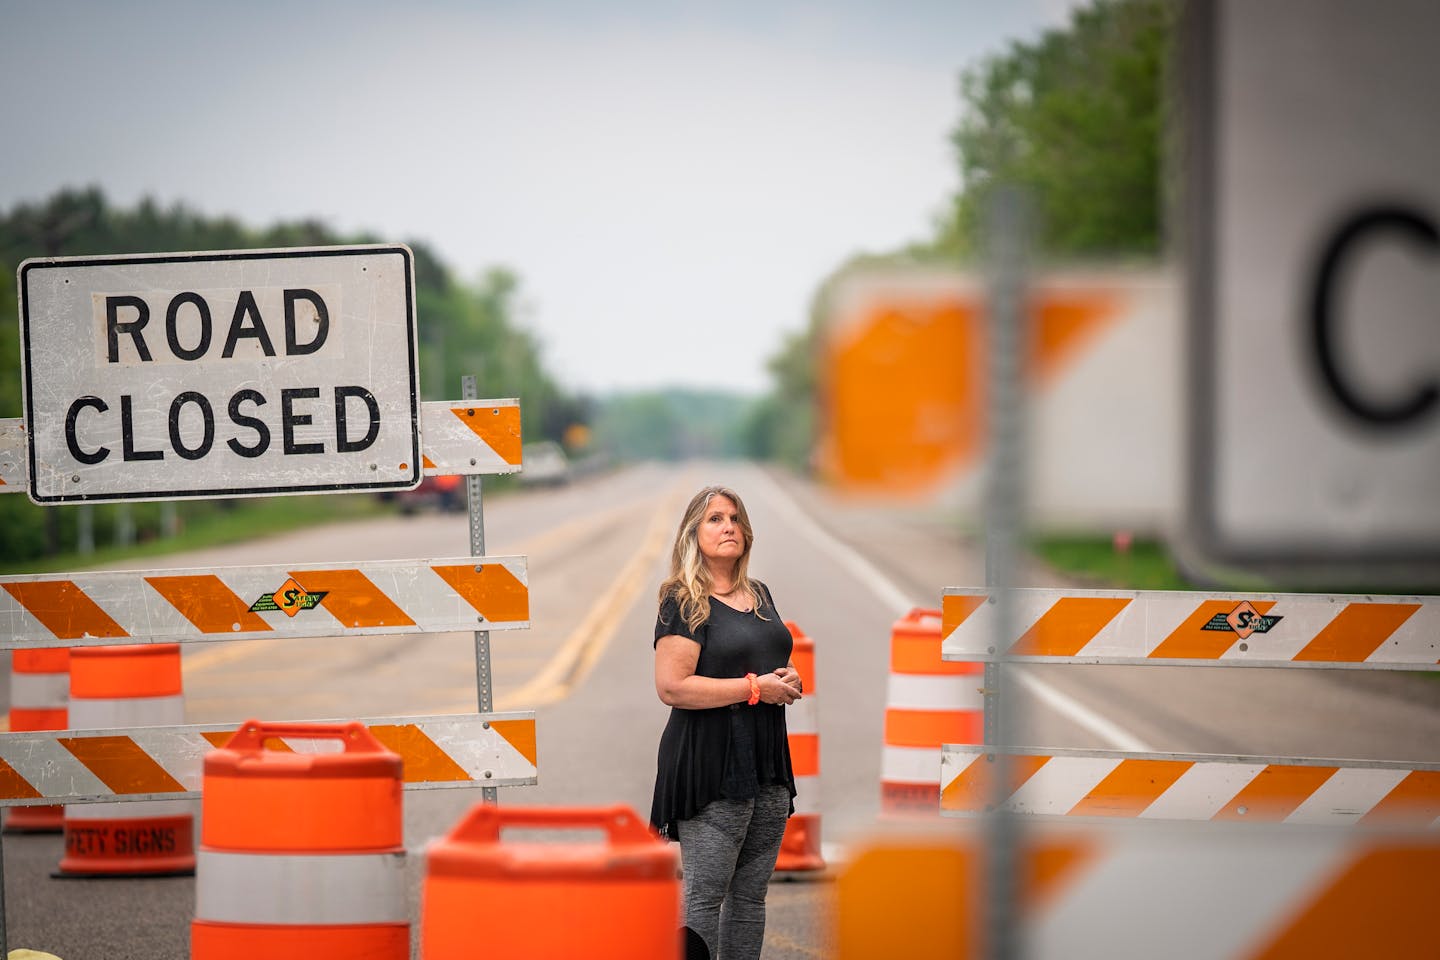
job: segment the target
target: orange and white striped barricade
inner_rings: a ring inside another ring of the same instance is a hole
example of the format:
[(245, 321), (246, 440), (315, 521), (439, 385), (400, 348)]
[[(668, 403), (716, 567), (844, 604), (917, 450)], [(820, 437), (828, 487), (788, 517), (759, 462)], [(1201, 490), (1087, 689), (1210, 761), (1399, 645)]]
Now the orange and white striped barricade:
[[(12, 653), (10, 688), (9, 730), (14, 731), (63, 730), (68, 727), (69, 669), (69, 648), (49, 648), (34, 650), (17, 650)], [(19, 808), (10, 810), (5, 820), (4, 831), (8, 833), (57, 833), (62, 831), (64, 812), (61, 806)]]
[[(402, 760), (359, 724), (266, 723), (247, 720), (225, 745), (204, 757), (202, 827), (190, 948), (193, 960), (239, 960), (257, 957), (365, 957), (377, 960), (409, 960), (410, 928), (405, 886), (406, 855), (403, 843)], [(340, 741), (341, 752), (297, 753), (288, 744), (298, 740)], [(286, 749), (267, 748), (267, 740), (284, 736)]]
[(815, 643), (794, 622), (786, 621), (793, 640), (792, 659), (802, 681), (803, 697), (787, 709), (787, 735), (793, 775), (796, 783), (795, 811), (788, 821), (775, 867), (776, 873), (789, 874), (823, 870), (825, 866), (821, 846), (820, 778), (820, 746), (817, 705), (818, 686), (815, 670)]
[[(58, 867), (58, 877), (123, 877), (190, 874), (194, 868), (193, 801), (147, 800), (134, 802), (66, 805), (64, 817), (65, 850)], [(76, 648), (70, 653), (70, 719), (76, 730), (145, 726), (163, 727), (184, 723), (184, 710), (180, 650), (178, 643)], [(106, 763), (124, 765), (128, 759), (118, 752), (105, 758)]]
[[(1330, 826), (1396, 826), (1422, 829), (1440, 826), (1440, 764), (1137, 753), (1091, 750), (1038, 750), (1010, 749), (1003, 809), (1011, 813), (1053, 817), (1269, 823)], [(994, 754), (973, 745), (945, 745), (942, 756), (942, 813), (963, 816), (987, 812), (997, 799)]]
[(521, 410), (517, 399), (477, 400), (464, 401), (430, 401), (421, 403), (422, 473), (426, 476), (500, 474), (518, 472), (522, 465)]
[(447, 559), (137, 571), (115, 571), (0, 577), (0, 647), (45, 647), (208, 640), (386, 635), (528, 628), (528, 586), (525, 557), (470, 557)]
[(1001, 640), (995, 636), (994, 608), (984, 590), (946, 588), (943, 598), (943, 656), (948, 660), (1143, 664), (1420, 670), (1440, 670), (1440, 598), (1416, 596), (1371, 596), (1032, 589), (1014, 589), (1015, 635)]
[[(420, 951), (425, 960), (466, 960), (476, 956), (626, 960), (639, 957), (678, 960), (681, 955), (681, 922), (677, 854), (627, 806), (588, 809), (501, 807), (477, 803), (446, 836), (429, 846), (422, 898)], [(603, 842), (510, 841), (502, 838), (501, 831), (515, 827), (552, 831), (604, 831)], [(483, 947), (476, 944), (483, 930)]]
[[(59, 803), (72, 804), (157, 799), (199, 799), (204, 755), (229, 741), (236, 729), (232, 723), (127, 729), (50, 731), (0, 734), (0, 806), (11, 807)], [(520, 712), (360, 719), (372, 736), (403, 759), (405, 789), (462, 788), (529, 785), (537, 783), (537, 752), (534, 712)], [(277, 738), (294, 752), (315, 752), (315, 744), (302, 740), (292, 745), (282, 737)]]
[[(1430, 833), (1303, 828), (1277, 829), (1273, 825), (1154, 823), (1059, 825), (1049, 821), (1025, 829), (1017, 857), (1017, 933), (1027, 956), (1039, 960), (1102, 957), (1112, 960), (1306, 960), (1323, 957), (1432, 957), (1437, 954), (1432, 915), (1440, 896), (1440, 836)], [(877, 837), (859, 844), (837, 881), (834, 921), (835, 960), (864, 960), (881, 955), (930, 960), (991, 956), (984, 941), (986, 860), (983, 831), (975, 824), (947, 836)]]
[[(522, 462), (521, 411), (517, 398), (449, 401), (425, 401), (420, 404), (422, 475), (499, 475), (521, 471)], [(0, 493), (24, 492), (28, 483), (27, 444), (23, 420), (16, 418), (0, 418)]]
[[(990, 661), (1289, 668), (1440, 670), (1440, 598), (1415, 596), (1358, 596), (1307, 594), (1216, 594), (1192, 592), (1014, 589), (1012, 636), (999, 636), (987, 591), (950, 588), (942, 599), (945, 658)], [(1015, 809), (1066, 815), (1170, 817), (1205, 819), (1226, 817), (1328, 819), (1326, 803), (1380, 804), (1382, 810), (1434, 809), (1435, 771), (1423, 764), (1397, 765), (1301, 758), (1273, 761), (1263, 758), (1016, 749), (1006, 751), (1014, 766), (1005, 804)], [(979, 784), (995, 785), (977, 751), (958, 744), (946, 753), (947, 811), (959, 812), (984, 804)]]
[(983, 666), (977, 663), (947, 662), (941, 655), (941, 610), (914, 609), (893, 624), (885, 716), (881, 777), (882, 813), (887, 815), (910, 814), (934, 815), (939, 807), (940, 746), (945, 743), (978, 743), (983, 741)]

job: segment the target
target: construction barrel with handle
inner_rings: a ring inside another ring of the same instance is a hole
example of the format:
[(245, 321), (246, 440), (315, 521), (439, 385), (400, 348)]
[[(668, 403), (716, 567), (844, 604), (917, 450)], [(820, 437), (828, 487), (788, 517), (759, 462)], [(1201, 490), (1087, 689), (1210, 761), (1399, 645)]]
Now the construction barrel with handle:
[(816, 696), (818, 688), (815, 671), (815, 643), (794, 622), (785, 621), (793, 639), (792, 660), (802, 682), (802, 698), (789, 706), (786, 713), (787, 737), (793, 774), (796, 782), (795, 813), (788, 820), (775, 868), (776, 873), (785, 875), (824, 870), (825, 864), (821, 849), (820, 781), (820, 745)]
[[(187, 875), (194, 870), (194, 800), (142, 800), (66, 805), (64, 817), (65, 850), (56, 875), (63, 877), (121, 877)], [(121, 728), (174, 726), (185, 722), (180, 647), (176, 642), (136, 645), (74, 647), (70, 652), (70, 730), (111, 730)], [(90, 737), (62, 741), (62, 745), (102, 778), (122, 783), (140, 770), (179, 793), (181, 787), (125, 737)]]
[[(10, 691), (9, 730), (13, 732), (64, 730), (68, 727), (69, 669), (69, 648), (41, 648), (12, 651)], [(64, 807), (56, 805), (20, 807), (8, 809), (3, 830), (8, 833), (58, 833), (63, 829)]]
[[(421, 954), (426, 960), (468, 960), (475, 957), (522, 957), (528, 960), (634, 960), (677, 960), (681, 955), (680, 890), (675, 849), (661, 839), (627, 806), (579, 809), (475, 805), (447, 835), (429, 847), (422, 899)], [(505, 840), (501, 830), (604, 833), (602, 841)]]
[[(401, 758), (382, 745), (363, 724), (265, 723), (247, 720), (223, 747), (205, 756), (202, 792), (202, 831), (197, 870), (195, 918), (191, 928), (192, 960), (238, 960), (260, 957), (301, 957), (319, 959), (409, 960), (410, 927), (405, 888)], [(311, 752), (336, 741), (342, 746), (340, 752)]]
[(940, 610), (914, 609), (892, 625), (890, 667), (887, 689), (881, 774), (881, 810), (886, 815), (939, 814), (941, 749), (945, 743), (983, 743), (983, 664), (942, 660)]

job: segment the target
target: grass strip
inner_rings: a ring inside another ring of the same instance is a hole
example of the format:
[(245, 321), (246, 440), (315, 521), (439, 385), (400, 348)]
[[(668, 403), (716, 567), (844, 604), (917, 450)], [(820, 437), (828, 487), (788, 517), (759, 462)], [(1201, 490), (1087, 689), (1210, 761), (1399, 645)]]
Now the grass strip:
[(1122, 550), (1114, 540), (1096, 536), (1051, 536), (1034, 539), (1032, 549), (1039, 558), (1058, 572), (1096, 587), (1141, 590), (1194, 590), (1200, 588), (1186, 579), (1171, 559), (1165, 545), (1158, 540), (1134, 539)]
[(0, 574), (7, 575), (48, 573), (95, 568), (122, 561), (240, 542), (262, 536), (315, 525), (361, 519), (395, 513), (396, 507), (370, 494), (343, 494), (339, 495), (276, 497), (226, 501), (218, 508), (185, 518), (183, 530), (173, 537), (154, 537), (125, 546), (104, 545), (87, 554), (72, 551), (16, 562), (0, 563)]

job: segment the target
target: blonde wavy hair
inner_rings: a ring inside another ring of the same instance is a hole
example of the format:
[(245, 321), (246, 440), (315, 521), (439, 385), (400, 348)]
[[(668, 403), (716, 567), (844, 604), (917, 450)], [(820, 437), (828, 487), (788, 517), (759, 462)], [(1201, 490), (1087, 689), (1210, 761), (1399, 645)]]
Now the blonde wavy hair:
[(682, 517), (672, 549), (670, 573), (659, 588), (658, 599), (660, 603), (671, 597), (676, 599), (682, 617), (691, 631), (695, 631), (708, 620), (710, 607), (708, 601), (714, 582), (704, 562), (698, 543), (698, 530), (714, 497), (721, 496), (730, 499), (735, 505), (744, 541), (742, 552), (736, 562), (735, 584), (742, 592), (757, 617), (767, 619), (760, 611), (760, 590), (755, 581), (748, 577), (748, 562), (754, 538), (753, 531), (745, 506), (738, 494), (728, 487), (713, 485), (701, 489), (690, 501)]

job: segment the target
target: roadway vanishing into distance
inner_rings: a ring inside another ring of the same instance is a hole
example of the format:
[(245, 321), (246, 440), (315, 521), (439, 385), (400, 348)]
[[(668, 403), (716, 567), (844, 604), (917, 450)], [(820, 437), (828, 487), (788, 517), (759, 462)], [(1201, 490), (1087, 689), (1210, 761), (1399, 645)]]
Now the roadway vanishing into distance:
[[(485, 499), (486, 555), (528, 557), (532, 628), (490, 633), (496, 710), (536, 709), (540, 783), (499, 790), (499, 803), (579, 806), (626, 804), (648, 814), (656, 744), (668, 710), (654, 695), (651, 671), (655, 594), (683, 504), (704, 483), (729, 483), (745, 498), (757, 532), (751, 571), (770, 585), (782, 615), (816, 641), (816, 699), (821, 740), (821, 823), (831, 866), (876, 825), (890, 628), (911, 607), (938, 608), (943, 587), (984, 585), (984, 548), (935, 510), (846, 502), (793, 475), (744, 463), (634, 466), (555, 489), (518, 491)], [(1102, 666), (1013, 667), (1015, 740), (1028, 746), (1440, 762), (1440, 694), (1431, 679), (1387, 672)], [(191, 643), (183, 650), (187, 722), (202, 723), (422, 715), (476, 710), (474, 636), (466, 634)], [(61, 880), (49, 878), (62, 852), (59, 836), (11, 836), (3, 843), (8, 946), (47, 950), (67, 960), (186, 957), (195, 879)], [(465, 514), (426, 514), (345, 523), (130, 565), (149, 568), (464, 557), (470, 542)], [(765, 957), (786, 960), (827, 955), (829, 882), (773, 883)], [(405, 812), (412, 906), (418, 919), (424, 848), (481, 798), (479, 789), (407, 790)], [(1020, 576), (1026, 585), (1066, 585), (1043, 567), (1028, 567)]]

